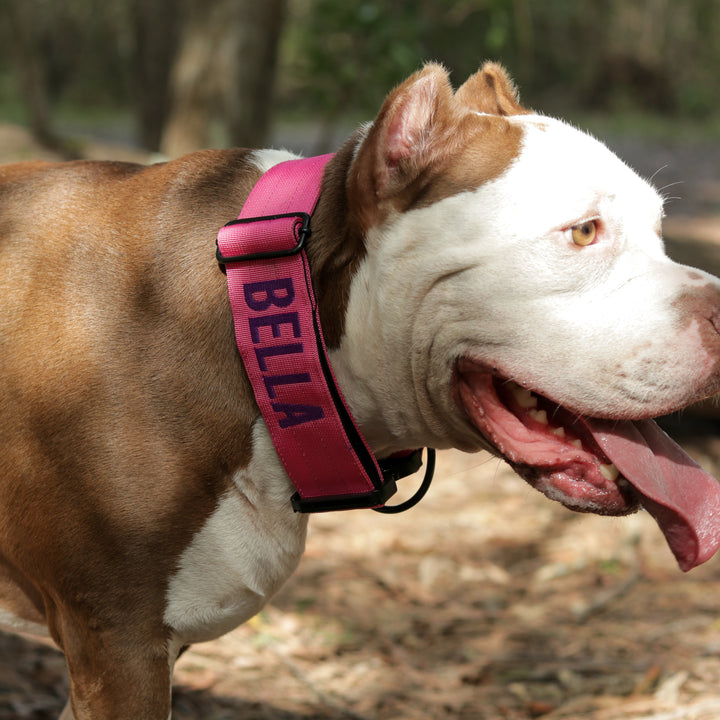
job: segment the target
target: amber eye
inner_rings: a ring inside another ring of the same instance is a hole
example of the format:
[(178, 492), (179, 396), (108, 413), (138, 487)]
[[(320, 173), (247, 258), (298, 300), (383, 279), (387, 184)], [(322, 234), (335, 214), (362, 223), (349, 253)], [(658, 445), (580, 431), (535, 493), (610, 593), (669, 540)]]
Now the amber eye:
[(591, 244), (595, 240), (597, 233), (597, 222), (594, 220), (590, 220), (571, 228), (573, 242), (579, 246), (586, 246)]

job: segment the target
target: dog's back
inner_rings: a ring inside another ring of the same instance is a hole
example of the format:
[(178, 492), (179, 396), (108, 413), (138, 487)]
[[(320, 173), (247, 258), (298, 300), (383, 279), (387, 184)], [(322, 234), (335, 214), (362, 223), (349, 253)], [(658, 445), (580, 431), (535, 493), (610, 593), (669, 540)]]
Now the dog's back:
[[(355, 134), (328, 164), (306, 248), (333, 372), (356, 424), (378, 459), (412, 447), (485, 448), (504, 457), (537, 489), (575, 509), (620, 515), (643, 505), (655, 516), (685, 570), (709, 558), (720, 543), (720, 495), (716, 485), (647, 419), (711, 394), (720, 388), (720, 280), (671, 262), (662, 252), (660, 196), (596, 140), (560, 122), (526, 112), (501, 67), (488, 65), (454, 93), (445, 70), (431, 64), (390, 93), (374, 123)], [(169, 712), (172, 667), (183, 645), (219, 636), (255, 614), (295, 568), (303, 551), (307, 517), (291, 510), (292, 486), (260, 416), (235, 344), (226, 280), (214, 257), (218, 229), (236, 216), (260, 174), (290, 155), (276, 152), (211, 151), (151, 167), (112, 163), (27, 164), (0, 168), (0, 621), (17, 631), (48, 632), (67, 655), (72, 706), (63, 717), (165, 720)], [(320, 442), (306, 456), (324, 462)], [(266, 330), (283, 334), (278, 321)]]

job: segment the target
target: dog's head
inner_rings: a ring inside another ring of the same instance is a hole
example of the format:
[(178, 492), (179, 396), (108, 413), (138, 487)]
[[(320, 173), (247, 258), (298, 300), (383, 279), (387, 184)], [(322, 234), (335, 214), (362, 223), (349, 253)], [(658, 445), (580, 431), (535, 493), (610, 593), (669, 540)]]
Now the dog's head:
[[(706, 273), (673, 263), (664, 253), (661, 231), (664, 204), (658, 193), (597, 140), (562, 122), (525, 111), (503, 69), (491, 63), (453, 93), (445, 70), (432, 64), (395, 89), (358, 145), (348, 178), (349, 215), (364, 231), (366, 256), (352, 281), (343, 341), (333, 361), (359, 424), (378, 454), (413, 445), (474, 449), (485, 447), (505, 457), (533, 485), (572, 508), (610, 514), (630, 512), (641, 502), (649, 509), (659, 481), (646, 476), (663, 472), (632, 467), (651, 462), (638, 449), (665, 458), (670, 447), (645, 419), (675, 410), (720, 389), (720, 282)], [(634, 490), (622, 475), (633, 475)]]

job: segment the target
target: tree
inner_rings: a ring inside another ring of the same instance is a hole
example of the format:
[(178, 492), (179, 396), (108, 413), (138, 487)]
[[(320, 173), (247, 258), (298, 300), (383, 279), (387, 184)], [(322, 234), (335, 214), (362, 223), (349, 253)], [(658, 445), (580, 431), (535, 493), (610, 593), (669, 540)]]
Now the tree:
[(273, 95), (278, 44), (286, 13), (286, 0), (190, 0), (185, 18), (180, 47), (172, 73), (172, 108), (163, 137), (162, 151), (170, 157), (212, 144), (211, 131), (215, 118), (224, 126), (228, 140), (235, 145), (255, 147), (264, 143), (269, 129), (270, 112)]
[(136, 114), (138, 131), (138, 139), (143, 148), (154, 151), (159, 150), (163, 131), (170, 112), (170, 77), (178, 46), (182, 4), (174, 0), (129, 0), (127, 11), (128, 36), (131, 44), (129, 81), (130, 91)]
[(6, 19), (9, 31), (7, 36), (11, 46), (14, 69), (18, 77), (21, 96), (29, 117), (31, 131), (35, 139), (44, 146), (54, 148), (59, 147), (59, 141), (52, 127), (49, 91), (48, 65), (45, 59), (45, 45), (49, 30), (42, 21), (45, 16), (41, 11), (36, 0), (8, 0)]

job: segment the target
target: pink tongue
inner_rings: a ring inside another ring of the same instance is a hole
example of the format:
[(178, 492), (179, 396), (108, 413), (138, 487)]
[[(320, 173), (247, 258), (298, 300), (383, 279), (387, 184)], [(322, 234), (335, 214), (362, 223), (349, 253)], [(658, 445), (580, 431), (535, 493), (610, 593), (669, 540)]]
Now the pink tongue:
[(682, 570), (687, 571), (709, 559), (720, 546), (720, 484), (696, 463), (651, 420), (621, 422), (583, 418), (595, 440), (623, 475), (642, 496), (642, 506), (655, 518)]

